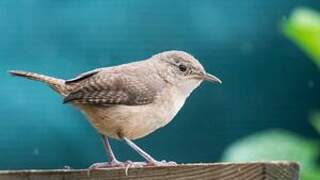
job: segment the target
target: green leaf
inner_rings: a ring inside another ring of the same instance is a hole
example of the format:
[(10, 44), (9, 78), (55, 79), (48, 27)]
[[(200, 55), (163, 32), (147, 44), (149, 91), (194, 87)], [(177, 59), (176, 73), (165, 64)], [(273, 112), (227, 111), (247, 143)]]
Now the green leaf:
[(320, 170), (316, 171), (317, 170), (314, 170), (310, 171), (302, 171), (301, 175), (302, 179), (303, 180), (319, 180), (320, 176)]
[(312, 114), (311, 118), (311, 122), (314, 127), (318, 132), (320, 135), (320, 112), (319, 112)]
[[(261, 132), (242, 139), (239, 141), (233, 144), (228, 148), (223, 156), (223, 161), (243, 162), (252, 161), (276, 161), (278, 160), (295, 161), (299, 162), (301, 166), (301, 174), (303, 180), (318, 180), (320, 176), (318, 176), (320, 173), (319, 168), (317, 165), (316, 160), (319, 154), (318, 145), (316, 142), (304, 139), (292, 133), (282, 130), (271, 130), (267, 131)], [(312, 179), (316, 176), (318, 179)]]
[(306, 8), (297, 8), (288, 19), (283, 21), (282, 25), (282, 29), (285, 35), (294, 42), (310, 56), (320, 68), (320, 13), (310, 9)]

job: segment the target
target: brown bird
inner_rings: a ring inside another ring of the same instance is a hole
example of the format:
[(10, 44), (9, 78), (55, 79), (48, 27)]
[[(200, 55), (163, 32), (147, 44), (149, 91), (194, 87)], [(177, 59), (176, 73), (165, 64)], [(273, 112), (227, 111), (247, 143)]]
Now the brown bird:
[(167, 51), (155, 55), (145, 60), (117, 66), (99, 68), (82, 74), (70, 80), (64, 80), (35, 73), (20, 71), (10, 71), (11, 75), (23, 77), (34, 80), (41, 81), (47, 84), (57, 92), (64, 97), (64, 103), (70, 103), (77, 107), (84, 113), (91, 124), (101, 135), (109, 161), (105, 163), (99, 163), (95, 164), (90, 167), (92, 169), (108, 167), (124, 167), (128, 162), (124, 163), (117, 160), (108, 141), (108, 137), (116, 139), (123, 140), (132, 148), (146, 160), (146, 163), (131, 163), (131, 165), (151, 165), (158, 166), (175, 164), (163, 161), (157, 161), (131, 141), (143, 137), (168, 124), (175, 116), (182, 107), (192, 91), (198, 87), (203, 80), (205, 80), (215, 83), (221, 83), (221, 81), (216, 77), (207, 73), (201, 64), (191, 55), (182, 51)]

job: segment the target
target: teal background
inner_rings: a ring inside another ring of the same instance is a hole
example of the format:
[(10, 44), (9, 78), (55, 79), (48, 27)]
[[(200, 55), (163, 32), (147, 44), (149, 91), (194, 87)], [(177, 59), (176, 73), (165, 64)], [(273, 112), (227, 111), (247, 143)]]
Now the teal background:
[[(319, 72), (314, 64), (294, 45), (281, 34), (279, 25), (292, 9), (298, 6), (307, 6), (320, 10), (320, 2), (316, 0), (271, 0), (267, 1), (257, 0), (202, 1), (180, 0), (143, 1), (107, 0), (76, 0), (70, 1), (50, 0), (0, 0), (0, 169), (43, 168), (61, 168), (66, 165), (77, 168), (84, 168), (95, 162), (104, 161), (106, 157), (98, 136), (79, 111), (69, 105), (62, 105), (62, 99), (50, 89), (42, 84), (21, 79), (11, 78), (6, 71), (10, 69), (17, 69), (33, 71), (68, 79), (82, 72), (98, 67), (115, 65), (146, 58), (158, 52), (174, 49), (183, 50), (191, 53), (202, 62), (208, 71), (222, 79), (224, 83), (218, 86), (205, 83), (194, 93), (172, 123), (162, 129), (143, 139), (135, 142), (157, 159), (173, 160), (179, 162), (217, 162), (225, 148), (239, 138), (264, 129), (275, 128), (284, 128), (313, 138), (317, 135), (306, 120), (310, 113), (319, 108)], [(112, 141), (113, 147), (120, 160), (141, 160), (133, 151), (122, 142)]]

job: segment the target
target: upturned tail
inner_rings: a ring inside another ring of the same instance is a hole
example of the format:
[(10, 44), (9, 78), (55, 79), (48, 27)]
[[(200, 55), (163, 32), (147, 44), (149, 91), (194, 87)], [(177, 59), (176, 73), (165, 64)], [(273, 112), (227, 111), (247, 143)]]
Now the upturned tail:
[(65, 85), (65, 80), (52, 77), (36, 73), (23, 71), (13, 70), (9, 71), (9, 72), (11, 75), (25, 78), (37, 81), (43, 82), (50, 86), (52, 88), (57, 92), (63, 96), (66, 96), (68, 93), (68, 88), (66, 84)]

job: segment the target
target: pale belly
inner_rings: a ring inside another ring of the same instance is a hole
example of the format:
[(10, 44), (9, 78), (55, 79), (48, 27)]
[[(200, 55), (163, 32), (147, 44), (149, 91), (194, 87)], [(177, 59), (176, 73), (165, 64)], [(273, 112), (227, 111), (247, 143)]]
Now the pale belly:
[(118, 105), (109, 107), (95, 106), (83, 106), (79, 107), (84, 113), (87, 117), (90, 122), (98, 131), (100, 133), (113, 138), (120, 139), (124, 137), (131, 139), (137, 139), (145, 136), (153, 132), (159, 128), (164, 126), (172, 120), (183, 105), (187, 97), (182, 95), (177, 92), (169, 93), (173, 97), (160, 97), (150, 104), (145, 105), (135, 106)]

